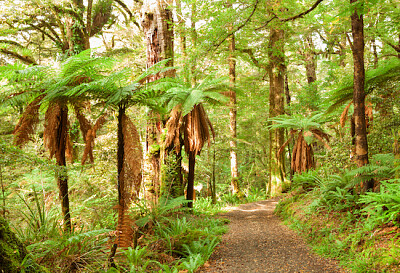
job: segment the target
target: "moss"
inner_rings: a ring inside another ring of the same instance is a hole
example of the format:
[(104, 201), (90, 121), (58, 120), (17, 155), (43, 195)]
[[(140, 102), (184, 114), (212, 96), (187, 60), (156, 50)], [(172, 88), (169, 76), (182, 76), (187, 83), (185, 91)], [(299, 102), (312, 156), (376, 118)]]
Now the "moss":
[(154, 144), (150, 146), (149, 149), (149, 154), (154, 155), (158, 155), (160, 152), (160, 145), (156, 144)]
[(23, 244), (10, 229), (7, 222), (4, 218), (0, 217), (0, 272), (15, 273), (21, 272), (21, 268), (25, 268), (25, 272), (42, 272), (37, 265), (33, 264), (29, 265), (29, 269), (24, 267), (23, 264), (24, 260), (28, 254), (27, 250)]

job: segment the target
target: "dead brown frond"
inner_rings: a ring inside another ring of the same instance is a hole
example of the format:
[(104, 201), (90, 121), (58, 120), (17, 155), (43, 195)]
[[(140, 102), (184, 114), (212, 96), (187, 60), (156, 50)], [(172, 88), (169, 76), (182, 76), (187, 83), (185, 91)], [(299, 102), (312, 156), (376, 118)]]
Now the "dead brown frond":
[(305, 141), (303, 132), (301, 131), (298, 136), (296, 143), (293, 149), (293, 152), (291, 166), (292, 170), (297, 173), (301, 173), (305, 171), (310, 169), (315, 168), (315, 164), (312, 146), (310, 145)]
[(175, 149), (177, 153), (180, 149), (180, 139), (179, 141), (181, 127), (182, 127), (183, 120), (180, 109), (177, 107), (172, 110), (169, 118), (166, 124), (167, 132), (166, 138), (164, 144), (166, 148), (166, 150), (171, 150), (169, 149), (175, 148)]
[(122, 175), (124, 182), (124, 188), (123, 199), (129, 204), (132, 198), (137, 198), (139, 192), (142, 179), (142, 149), (139, 134), (135, 126), (129, 118), (125, 115), (123, 115), (122, 120), (122, 126), (124, 141), (124, 159), (123, 166)]
[(70, 134), (68, 133), (67, 132), (66, 143), (66, 147), (65, 151), (66, 157), (69, 161), (71, 163), (73, 163), (74, 158), (73, 153), (73, 145)]
[(50, 104), (46, 112), (45, 117), (44, 132), (43, 136), (44, 140), (44, 144), (46, 148), (49, 152), (50, 154), (50, 158), (51, 158), (55, 155), (57, 148), (57, 130), (60, 124), (61, 112), (61, 108), (59, 104), (57, 103), (53, 103), (51, 104)]
[(366, 102), (365, 107), (365, 112), (366, 124), (366, 128), (372, 128), (373, 118), (373, 107), (371, 102)]
[(83, 114), (83, 110), (84, 106), (81, 104), (75, 104), (74, 107), (76, 117), (79, 123), (80, 129), (84, 140), (86, 140), (87, 135), (88, 131), (92, 128), (92, 124), (90, 122)]
[(15, 128), (13, 132), (14, 136), (14, 144), (19, 147), (22, 148), (27, 142), (31, 140), (31, 137), (34, 133), (37, 125), (39, 121), (39, 113), (40, 103), (44, 96), (44, 95), (38, 97), (27, 106), (23, 114)]
[(206, 141), (210, 144), (210, 132), (209, 127), (214, 136), (214, 131), (209, 120), (207, 115), (202, 104), (195, 105), (192, 111), (184, 117), (184, 144), (186, 153), (189, 154), (189, 152), (195, 152), (195, 154), (199, 154)]
[(123, 113), (122, 120), (122, 129), (124, 148), (123, 166), (119, 178), (119, 202), (118, 213), (119, 213), (117, 230), (118, 232), (118, 247), (128, 247), (132, 245), (134, 232), (132, 227), (134, 223), (129, 215), (128, 210), (132, 200), (138, 197), (139, 192), (142, 179), (142, 149), (139, 135), (136, 128), (130, 119)]
[(86, 134), (85, 141), (85, 149), (82, 157), (81, 164), (85, 164), (86, 160), (89, 155), (89, 159), (90, 163), (94, 163), (93, 149), (94, 145), (94, 140), (96, 137), (97, 132), (104, 124), (107, 120), (107, 113), (105, 113), (96, 121), (95, 125), (88, 130)]
[(321, 142), (322, 142), (325, 147), (329, 150), (331, 150), (331, 148), (328, 144), (327, 142), (329, 142), (330, 135), (318, 129), (312, 129), (310, 130), (317, 139)]
[(127, 247), (125, 248), (130, 247), (133, 245), (134, 231), (133, 227), (135, 223), (134, 222), (129, 215), (128, 206), (120, 205), (118, 207), (118, 215), (117, 236), (117, 241), (118, 247), (123, 247), (121, 248)]
[(350, 107), (353, 102), (351, 101), (345, 108), (342, 113), (340, 119), (340, 124), (342, 128), (344, 127), (345, 123), (347, 120), (347, 118), (349, 110)]

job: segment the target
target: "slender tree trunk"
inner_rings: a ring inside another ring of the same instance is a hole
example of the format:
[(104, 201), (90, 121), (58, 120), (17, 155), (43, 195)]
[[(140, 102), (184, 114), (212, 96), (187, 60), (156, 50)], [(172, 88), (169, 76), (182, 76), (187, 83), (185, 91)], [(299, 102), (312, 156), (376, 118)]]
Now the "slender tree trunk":
[(196, 13), (197, 9), (196, 4), (197, 3), (193, 2), (191, 8), (191, 37), (192, 47), (193, 51), (192, 51), (191, 66), (191, 83), (193, 87), (195, 85), (197, 80), (196, 75), (196, 59), (197, 37), (197, 33), (195, 25), (196, 23)]
[(55, 154), (56, 161), (58, 168), (56, 174), (59, 191), (59, 198), (61, 202), (61, 206), (63, 218), (63, 226), (65, 231), (71, 232), (71, 222), (69, 202), (68, 187), (68, 179), (66, 167), (66, 145), (68, 130), (67, 124), (68, 120), (68, 108), (65, 104), (61, 104), (60, 107), (59, 125), (57, 129), (57, 148)]
[(121, 104), (118, 109), (118, 131), (117, 135), (118, 139), (117, 146), (117, 161), (118, 183), (118, 200), (119, 206), (124, 207), (125, 204), (124, 204), (122, 196), (122, 190), (124, 187), (124, 177), (122, 172), (123, 168), (124, 154), (124, 140), (122, 124), (122, 117), (125, 113), (125, 107)]
[(316, 63), (314, 51), (315, 50), (312, 38), (311, 36), (307, 36), (305, 42), (305, 63), (307, 80), (308, 84), (312, 84), (313, 83), (317, 80), (316, 71)]
[[(270, 38), (268, 48), (268, 52), (270, 65), (269, 68), (270, 90), (269, 98), (270, 102), (269, 115), (270, 118), (284, 114), (284, 76), (285, 72), (284, 45), (284, 30), (277, 28), (272, 28), (270, 31)], [(285, 180), (284, 154), (278, 155), (278, 151), (284, 142), (284, 130), (280, 128), (276, 129), (270, 130), (270, 144), (269, 155), (270, 159), (269, 172), (269, 181), (267, 185), (267, 193), (272, 196), (279, 194), (282, 190), (282, 187)]]
[[(395, 167), (398, 167), (399, 167), (400, 165), (400, 130), (394, 134), (394, 139), (393, 151), (395, 158)], [(398, 168), (395, 174), (395, 178), (399, 179), (400, 177), (400, 169)]]
[(179, 30), (179, 45), (182, 56), (182, 61), (183, 65), (182, 65), (184, 72), (183, 70), (183, 75), (185, 82), (189, 82), (189, 73), (187, 61), (187, 52), (186, 43), (185, 22), (183, 19), (182, 9), (181, 4), (181, 0), (175, 0), (177, 9), (178, 22)]
[(194, 192), (194, 186), (195, 168), (196, 152), (194, 151), (189, 151), (188, 158), (189, 156), (189, 170), (188, 177), (187, 190), (187, 194), (186, 199), (189, 201), (188, 206), (189, 208), (193, 208)]
[(374, 59), (374, 68), (375, 70), (378, 66), (378, 56), (376, 42), (375, 38), (374, 36), (371, 40), (372, 47)]
[(342, 36), (342, 40), (339, 44), (339, 64), (341, 67), (345, 67), (346, 65), (345, 59), (346, 57), (346, 44), (347, 38), (346, 34), (343, 34)]
[[(238, 166), (237, 153), (237, 112), (236, 93), (234, 89), (236, 81), (236, 70), (235, 47), (235, 37), (232, 33), (229, 43), (229, 55), (228, 59), (229, 67), (230, 89), (229, 96), (230, 99), (229, 104), (229, 112), (230, 146), (231, 175), (231, 185), (233, 194), (240, 195), (239, 180)], [(232, 29), (232, 27), (229, 28)]]
[[(309, 94), (309, 97), (316, 99), (318, 97), (318, 93), (317, 86), (315, 83), (317, 79), (316, 70), (315, 47), (311, 36), (307, 36), (304, 42), (305, 44), (305, 50), (304, 57), (306, 72), (307, 81), (309, 86), (308, 90)], [(311, 101), (308, 105), (309, 111), (314, 111), (318, 110), (318, 107), (315, 102)]]
[[(351, 20), (353, 40), (353, 44), (352, 51), (353, 49), (354, 72), (354, 89), (353, 93), (354, 113), (355, 135), (355, 152), (356, 162), (359, 168), (369, 163), (368, 158), (368, 146), (366, 129), (365, 108), (365, 94), (364, 87), (365, 79), (364, 56), (364, 34), (363, 30), (364, 26), (363, 21), (363, 15), (358, 13), (357, 8), (352, 15)], [(373, 189), (373, 182), (368, 181), (363, 183), (363, 190)], [(350, 3), (354, 3), (360, 0), (350, 0)]]

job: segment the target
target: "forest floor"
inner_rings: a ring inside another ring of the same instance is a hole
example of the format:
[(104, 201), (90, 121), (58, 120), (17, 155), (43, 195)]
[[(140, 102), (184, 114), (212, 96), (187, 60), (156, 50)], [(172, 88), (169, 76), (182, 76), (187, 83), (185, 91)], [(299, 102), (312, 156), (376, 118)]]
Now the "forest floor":
[(244, 204), (234, 208), (220, 216), (230, 220), (229, 229), (228, 233), (223, 235), (222, 241), (211, 256), (208, 262), (198, 271), (203, 273), (210, 272), (248, 273), (263, 272), (345, 272), (332, 260), (325, 259), (314, 254), (301, 237), (284, 225), (280, 219), (273, 213), (278, 200), (277, 198), (253, 203)]

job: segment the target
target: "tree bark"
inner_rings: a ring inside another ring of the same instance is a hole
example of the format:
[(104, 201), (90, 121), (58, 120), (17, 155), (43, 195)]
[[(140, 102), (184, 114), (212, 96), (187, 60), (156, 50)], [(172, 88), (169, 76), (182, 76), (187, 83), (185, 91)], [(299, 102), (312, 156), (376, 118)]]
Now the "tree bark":
[[(144, 31), (147, 48), (146, 52), (147, 58), (147, 62), (146, 66), (150, 67), (164, 59), (170, 59), (166, 66), (173, 66), (173, 56), (174, 58), (173, 42), (172, 11), (168, 9), (166, 1), (154, 0), (148, 0), (143, 3), (143, 15), (142, 26)], [(161, 165), (160, 149), (161, 145), (161, 135), (163, 124), (159, 115), (153, 112), (150, 112), (146, 135), (146, 154), (144, 182), (146, 190), (146, 199), (156, 202), (160, 195), (161, 173), (160, 175)], [(155, 75), (149, 79), (150, 82), (158, 79), (164, 76), (175, 76), (175, 70), (170, 70), (162, 75)]]
[(189, 170), (188, 177), (187, 190), (187, 194), (186, 199), (189, 201), (188, 206), (189, 208), (193, 208), (194, 192), (194, 187), (195, 167), (195, 162), (196, 152), (194, 151), (189, 151), (188, 158), (189, 156)]
[(60, 104), (60, 118), (59, 125), (57, 129), (57, 148), (55, 154), (56, 161), (58, 168), (56, 174), (59, 191), (59, 198), (61, 202), (61, 206), (63, 218), (63, 226), (65, 231), (71, 232), (71, 222), (69, 202), (68, 187), (68, 179), (66, 167), (66, 153), (65, 155), (67, 140), (67, 136), (68, 111), (68, 107), (64, 104)]
[[(237, 155), (237, 111), (236, 92), (234, 91), (236, 80), (236, 70), (235, 47), (235, 37), (233, 33), (229, 40), (229, 54), (228, 58), (229, 68), (230, 89), (229, 96), (229, 113), (230, 145), (231, 183), (232, 192), (237, 195), (241, 195), (239, 184), (238, 162)], [(232, 26), (230, 26), (228, 31), (232, 31)], [(232, 5), (228, 3), (228, 7)]]
[[(268, 48), (269, 61), (270, 63), (268, 71), (269, 72), (270, 88), (269, 101), (270, 99), (269, 118), (284, 114), (284, 76), (286, 68), (285, 69), (284, 46), (284, 32), (281, 28), (276, 27), (270, 29), (270, 38)], [(269, 180), (267, 186), (267, 193), (271, 196), (279, 194), (282, 190), (283, 184), (285, 180), (284, 154), (278, 155), (278, 151), (284, 142), (284, 130), (280, 128), (276, 129), (270, 130), (270, 147), (269, 154), (270, 159), (269, 172)]]
[[(363, 21), (363, 15), (358, 13), (357, 8), (351, 16), (351, 21), (353, 40), (353, 46), (354, 76), (353, 82), (354, 82), (353, 98), (354, 108), (355, 141), (355, 158), (358, 168), (369, 163), (368, 158), (368, 146), (366, 129), (365, 108), (365, 92), (364, 88), (365, 80), (364, 55), (364, 34), (363, 30), (364, 26)], [(363, 182), (363, 190), (373, 189), (373, 184), (369, 181)], [(350, 0), (350, 3), (358, 2), (360, 0)]]

